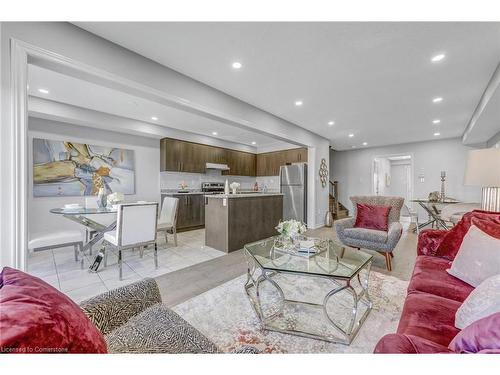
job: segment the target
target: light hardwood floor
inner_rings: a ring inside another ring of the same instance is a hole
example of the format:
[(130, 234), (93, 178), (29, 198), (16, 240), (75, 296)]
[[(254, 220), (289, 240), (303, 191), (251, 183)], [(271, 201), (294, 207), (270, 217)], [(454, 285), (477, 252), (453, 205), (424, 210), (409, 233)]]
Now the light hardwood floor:
[[(229, 254), (160, 276), (156, 278), (165, 304), (172, 307), (237, 277), (246, 272), (246, 263), (242, 249)], [(412, 231), (408, 231), (408, 224), (404, 222), (404, 231), (401, 239), (394, 251), (393, 266), (392, 272), (387, 271), (384, 257), (373, 251), (374, 258), (372, 271), (388, 274), (403, 280), (409, 280), (415, 263), (417, 237)], [(334, 228), (323, 228), (308, 231), (307, 235), (318, 237), (336, 238)]]

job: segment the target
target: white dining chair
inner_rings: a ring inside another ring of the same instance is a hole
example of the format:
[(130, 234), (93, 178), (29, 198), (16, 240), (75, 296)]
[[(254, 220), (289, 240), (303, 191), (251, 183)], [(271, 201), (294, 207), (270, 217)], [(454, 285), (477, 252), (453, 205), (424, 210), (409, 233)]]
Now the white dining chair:
[(168, 241), (167, 233), (171, 233), (174, 238), (174, 246), (177, 247), (177, 239), (176, 224), (177, 220), (178, 208), (179, 199), (172, 197), (164, 197), (163, 201), (157, 228), (158, 232), (164, 232), (165, 240), (167, 244)]
[(122, 266), (123, 258), (122, 251), (128, 249), (139, 248), (141, 257), (143, 256), (144, 248), (150, 245), (154, 245), (154, 257), (155, 267), (158, 267), (157, 248), (156, 240), (157, 236), (158, 203), (131, 203), (118, 205), (117, 222), (116, 230), (107, 232), (104, 235), (103, 247), (104, 257), (104, 266), (107, 267), (107, 255), (106, 246), (111, 245), (117, 249), (118, 253), (119, 277), (122, 281)]

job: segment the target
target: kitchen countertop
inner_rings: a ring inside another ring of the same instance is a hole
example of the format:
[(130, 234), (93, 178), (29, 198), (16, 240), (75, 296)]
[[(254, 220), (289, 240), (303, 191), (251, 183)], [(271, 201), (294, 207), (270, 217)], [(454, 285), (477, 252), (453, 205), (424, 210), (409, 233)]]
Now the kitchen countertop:
[(258, 192), (254, 193), (248, 193), (228, 194), (230, 195), (222, 194), (215, 194), (207, 197), (209, 198), (222, 199), (230, 198), (230, 199), (234, 198), (255, 197), (279, 196), (283, 196), (283, 194), (278, 192), (274, 193), (270, 192), (271, 193), (261, 193)]
[(212, 192), (192, 191), (185, 192), (173, 191), (172, 191), (161, 191), (161, 194), (164, 195), (208, 195), (215, 194)]

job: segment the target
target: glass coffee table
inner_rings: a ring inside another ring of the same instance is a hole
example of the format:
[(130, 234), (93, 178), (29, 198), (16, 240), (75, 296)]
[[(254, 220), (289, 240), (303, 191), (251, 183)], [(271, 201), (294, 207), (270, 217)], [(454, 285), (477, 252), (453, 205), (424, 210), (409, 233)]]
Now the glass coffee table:
[(373, 256), (362, 251), (344, 247), (328, 239), (315, 239), (315, 248), (320, 250), (314, 255), (294, 254), (284, 251), (274, 244), (278, 237), (272, 237), (267, 239), (245, 245), (244, 250), (248, 266), (245, 290), (247, 295), (263, 329), (349, 345), (355, 337), (373, 307), (368, 292), (369, 275)]

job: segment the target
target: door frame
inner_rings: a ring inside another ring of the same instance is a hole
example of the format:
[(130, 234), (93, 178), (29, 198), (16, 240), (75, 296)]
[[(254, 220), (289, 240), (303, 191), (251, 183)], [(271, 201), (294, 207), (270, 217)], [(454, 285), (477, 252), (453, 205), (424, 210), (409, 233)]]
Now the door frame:
[[(386, 154), (373, 156), (371, 160), (371, 174), (370, 176), (371, 192), (374, 196), (376, 194), (375, 189), (374, 183), (373, 179), (375, 170), (374, 165), (374, 160), (378, 158), (387, 158), (401, 156), (405, 156), (410, 155), (410, 179), (411, 177), (410, 186), (410, 200), (414, 198), (414, 183), (415, 179), (414, 172), (414, 152), (406, 152), (408, 153), (401, 152), (403, 153)], [(404, 202), (409, 207), (413, 206), (411, 202)]]

